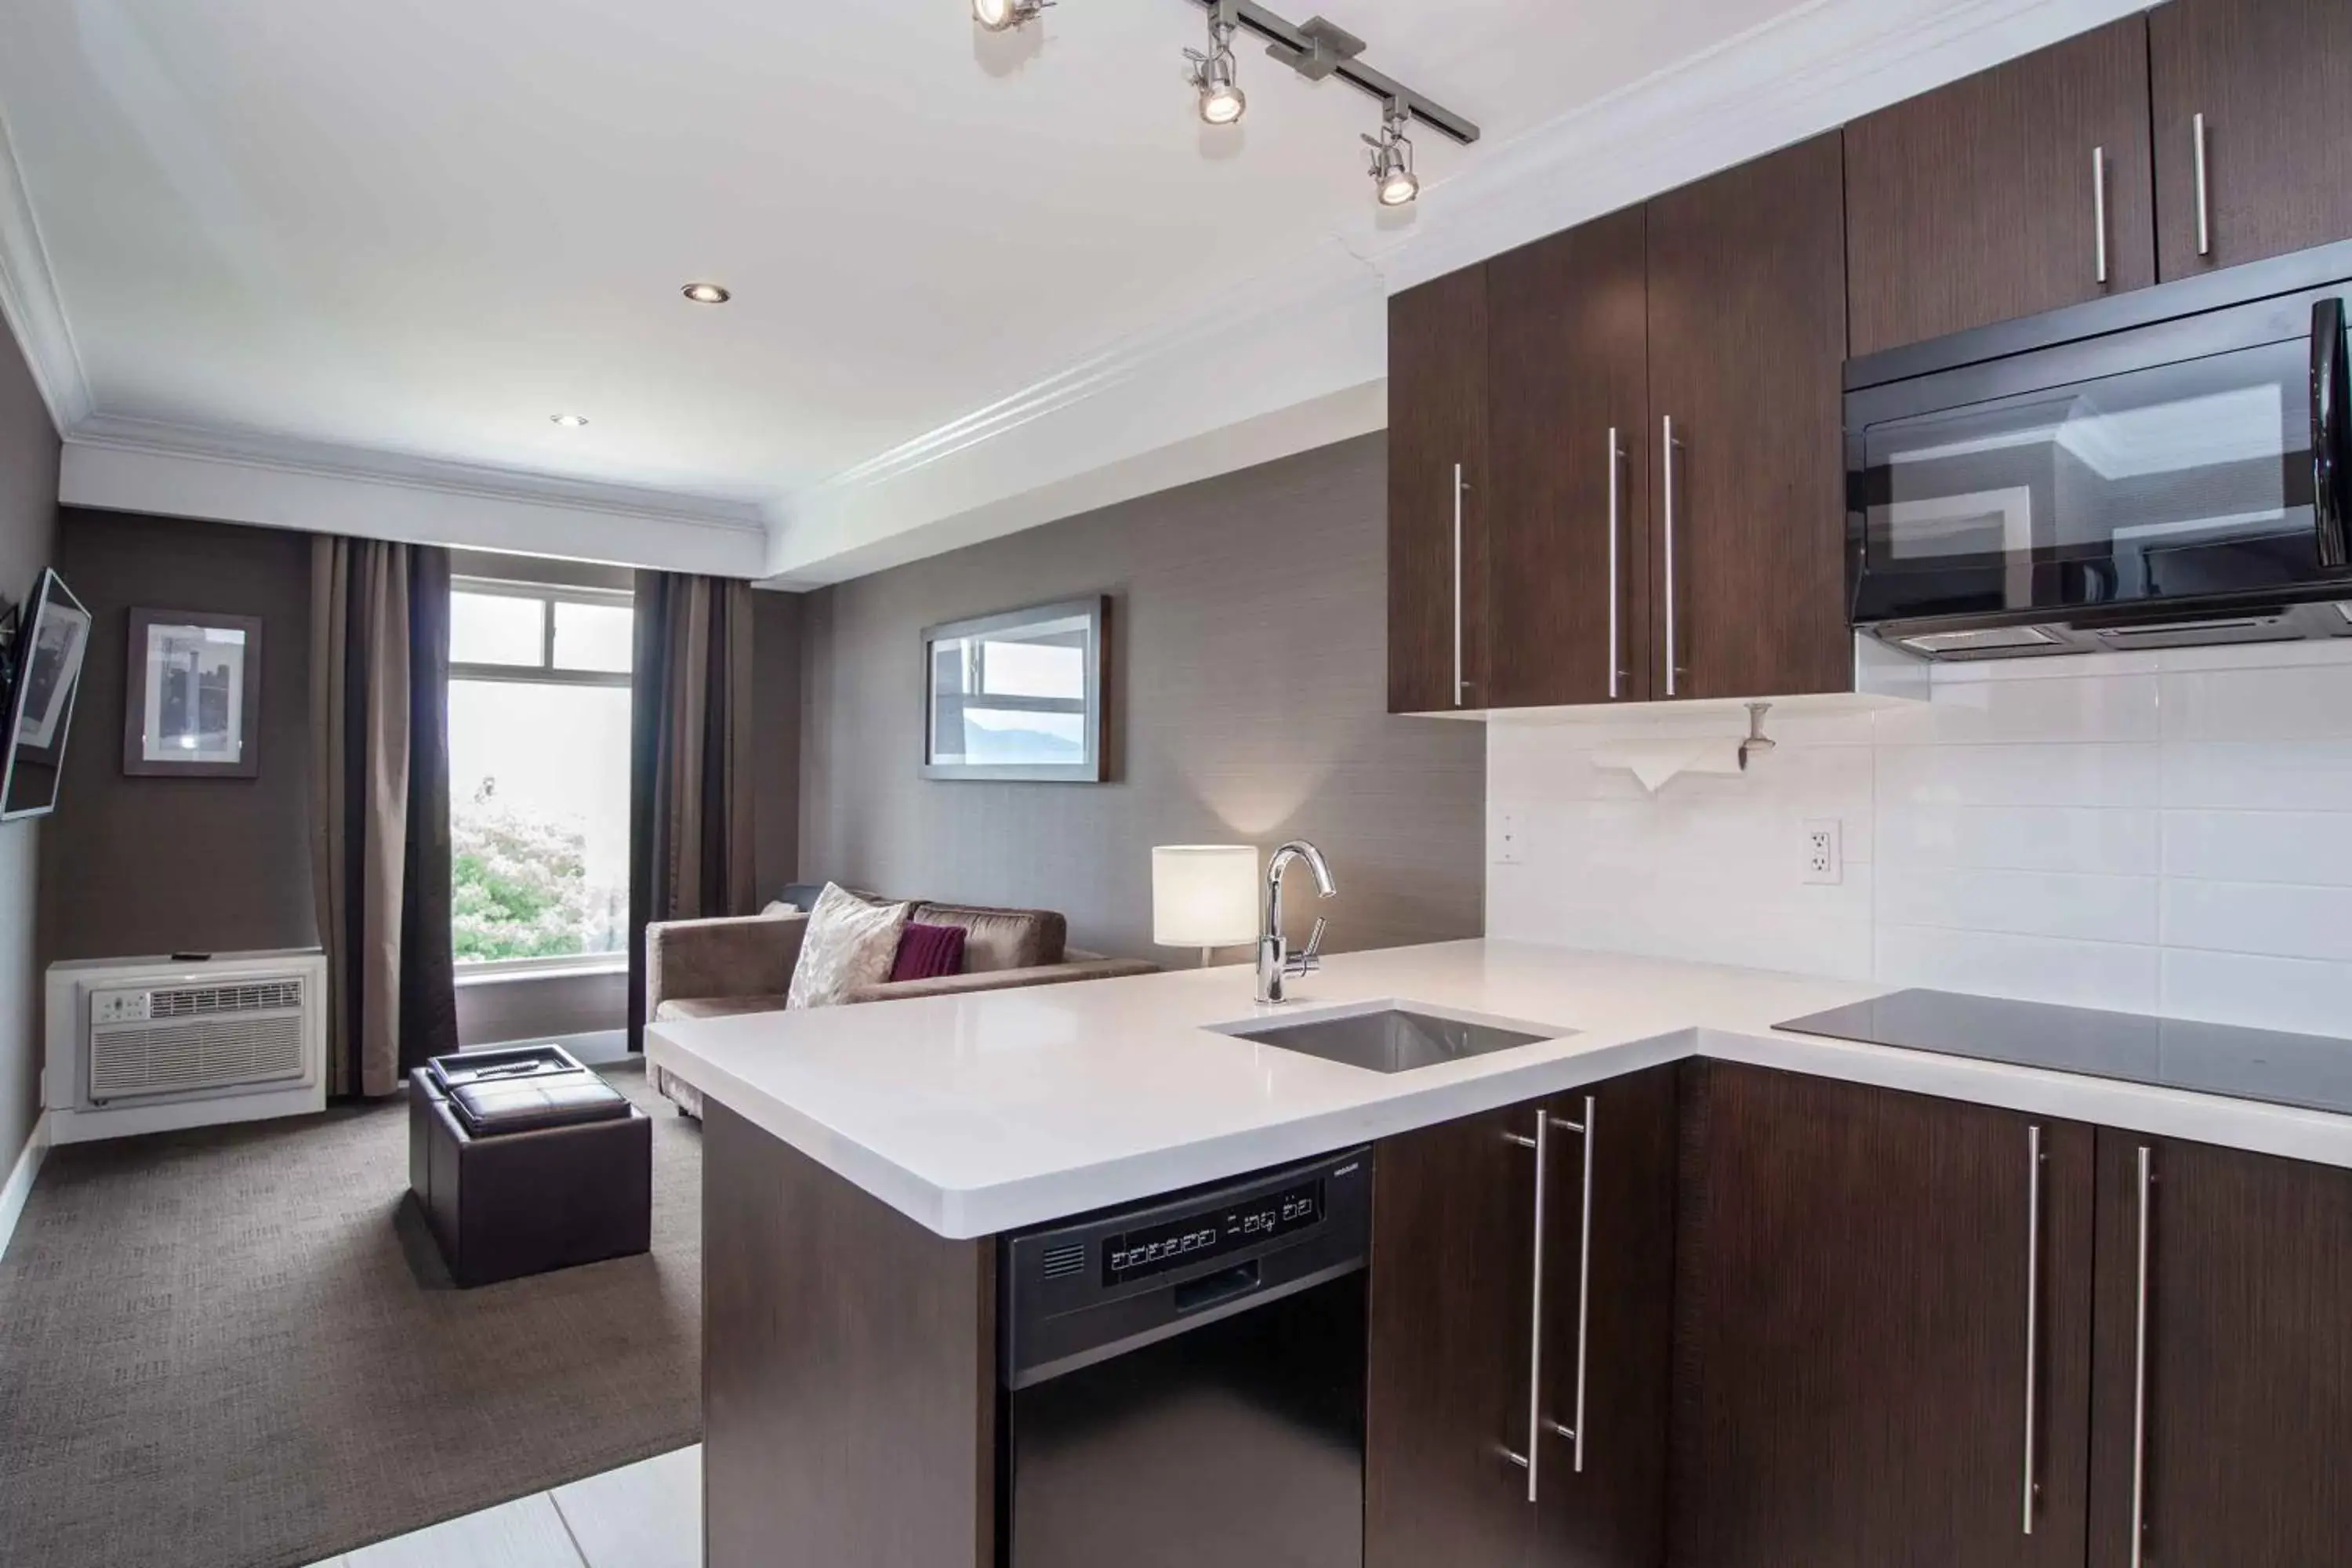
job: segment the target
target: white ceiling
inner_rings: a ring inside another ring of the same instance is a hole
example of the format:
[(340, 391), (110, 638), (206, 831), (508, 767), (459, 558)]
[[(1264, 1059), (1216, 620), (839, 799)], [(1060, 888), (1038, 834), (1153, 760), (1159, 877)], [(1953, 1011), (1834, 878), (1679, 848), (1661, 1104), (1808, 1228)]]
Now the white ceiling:
[[(1377, 106), (1344, 83), (1307, 84), (1245, 44), (1240, 63), (1252, 110), (1237, 131), (1208, 133), (1193, 119), (1179, 53), (1203, 32), (1195, 0), (1062, 0), (1041, 28), (1001, 39), (977, 32), (961, 0), (12, 0), (0, 16), (0, 108), (43, 255), (9, 258), (17, 276), (42, 266), (97, 416), (191, 432), (422, 458), (751, 504), (775, 526), (827, 479), (1172, 321), (1201, 321), (1320, 252), (1369, 257), (1412, 236), (1379, 224), (1359, 159)], [(1482, 123), (1486, 141), (1465, 152), (1425, 130), (1416, 138), (1433, 192), (1536, 130), (1787, 13), (1817, 12), (1834, 0), (1327, 0), (1339, 23), (1370, 40), (1370, 61)], [(2112, 0), (1882, 0), (1904, 15), (2119, 11)], [(723, 310), (686, 305), (677, 287), (713, 278), (737, 291)], [(556, 412), (587, 415), (585, 430), (556, 429)]]

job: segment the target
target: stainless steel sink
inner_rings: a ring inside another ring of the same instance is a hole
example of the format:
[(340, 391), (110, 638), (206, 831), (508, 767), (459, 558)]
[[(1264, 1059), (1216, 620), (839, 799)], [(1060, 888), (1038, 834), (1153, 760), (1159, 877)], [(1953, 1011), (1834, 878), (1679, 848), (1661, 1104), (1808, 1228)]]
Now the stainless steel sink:
[(1527, 1029), (1433, 1015), (1399, 1006), (1287, 1021), (1259, 1021), (1219, 1026), (1219, 1032), (1372, 1071), (1399, 1073), (1561, 1037), (1571, 1031), (1530, 1032)]

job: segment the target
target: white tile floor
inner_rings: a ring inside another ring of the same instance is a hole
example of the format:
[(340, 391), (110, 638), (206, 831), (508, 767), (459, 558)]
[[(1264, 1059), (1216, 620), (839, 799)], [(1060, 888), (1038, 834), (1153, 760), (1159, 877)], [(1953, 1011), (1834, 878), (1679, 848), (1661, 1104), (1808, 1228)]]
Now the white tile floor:
[(468, 1515), (316, 1564), (313, 1568), (701, 1568), (700, 1452), (698, 1445)]

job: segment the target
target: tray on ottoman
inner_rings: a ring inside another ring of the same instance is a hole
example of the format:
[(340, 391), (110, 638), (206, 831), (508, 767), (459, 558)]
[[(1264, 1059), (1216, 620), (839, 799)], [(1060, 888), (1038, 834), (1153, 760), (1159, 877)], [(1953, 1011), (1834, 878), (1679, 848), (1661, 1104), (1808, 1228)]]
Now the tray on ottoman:
[(457, 1284), (471, 1287), (638, 1253), (650, 1248), (651, 1122), (646, 1114), (554, 1047), (533, 1047), (563, 1058), (537, 1071), (481, 1072), (498, 1064), (472, 1058), (515, 1057), (520, 1053), (470, 1053), (414, 1070), (410, 1084), (410, 1185)]

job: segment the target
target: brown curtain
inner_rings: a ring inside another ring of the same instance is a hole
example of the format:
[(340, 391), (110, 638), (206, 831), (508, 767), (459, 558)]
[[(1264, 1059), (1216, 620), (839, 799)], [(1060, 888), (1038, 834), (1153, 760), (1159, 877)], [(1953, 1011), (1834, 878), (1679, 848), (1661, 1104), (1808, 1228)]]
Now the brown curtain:
[(330, 972), (329, 1089), (334, 1096), (383, 1096), (396, 1091), (410, 1067), (457, 1048), (451, 930), (446, 719), (449, 565), (446, 550), (320, 535), (313, 541), (310, 691), (313, 776), (310, 804), (314, 897)]
[(634, 667), (631, 839), (630, 1038), (632, 1049), (642, 1050), (645, 1019), (646, 926), (653, 921), (752, 912), (755, 904), (751, 735), (752, 591), (747, 582), (641, 571), (635, 584), (635, 655)]

